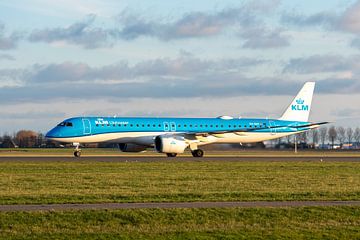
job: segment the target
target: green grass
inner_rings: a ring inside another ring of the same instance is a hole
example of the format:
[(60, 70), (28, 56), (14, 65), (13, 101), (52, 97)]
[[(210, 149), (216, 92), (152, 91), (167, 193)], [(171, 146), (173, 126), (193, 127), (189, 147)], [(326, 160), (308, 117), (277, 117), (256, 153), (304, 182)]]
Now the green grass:
[(63, 203), (133, 202), (191, 201), (210, 201), (291, 200), (360, 200), (360, 162), (323, 162), (299, 161), (289, 162), (197, 161), (188, 161), (184, 162), (173, 160), (153, 162), (109, 162), (89, 161), (85, 159), (78, 162), (70, 161), (47, 162), (43, 161), (0, 161), (0, 204)]
[(7, 239), (360, 239), (360, 208), (356, 207), (304, 207), (302, 208), (255, 208), (243, 209), (239, 208), (225, 209), (147, 209), (99, 211), (38, 212), (20, 212), (0, 213), (0, 239)]

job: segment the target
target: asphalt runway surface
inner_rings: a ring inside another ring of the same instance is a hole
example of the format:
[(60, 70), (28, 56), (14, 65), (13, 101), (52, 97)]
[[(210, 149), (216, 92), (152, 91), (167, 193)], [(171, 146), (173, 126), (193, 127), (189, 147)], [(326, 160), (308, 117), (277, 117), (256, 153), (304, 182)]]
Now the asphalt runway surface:
[(102, 210), (109, 209), (107, 210), (126, 209), (146, 209), (155, 208), (162, 209), (185, 208), (242, 208), (265, 207), (273, 208), (294, 207), (312, 207), (316, 206), (320, 207), (343, 206), (360, 206), (360, 201), (275, 201), (271, 202), (263, 201), (251, 201), (247, 202), (176, 202), (168, 203), (164, 202), (160, 203), (111, 203), (85, 204), (50, 204), (28, 205), (0, 205), (0, 211), (3, 212), (26, 211), (57, 211), (80, 210)]
[(360, 157), (356, 156), (300, 156), (265, 156), (212, 156), (207, 156), (202, 158), (198, 158), (183, 156), (173, 158), (169, 158), (159, 155), (159, 157), (155, 156), (83, 156), (79, 158), (76, 158), (72, 156), (0, 156), (0, 162), (11, 161), (34, 161), (45, 162), (68, 161), (72, 161), (76, 162), (83, 161), (114, 162), (147, 162), (170, 161), (261, 161), (265, 162), (278, 161), (323, 161), (346, 162), (356, 162), (360, 161)]

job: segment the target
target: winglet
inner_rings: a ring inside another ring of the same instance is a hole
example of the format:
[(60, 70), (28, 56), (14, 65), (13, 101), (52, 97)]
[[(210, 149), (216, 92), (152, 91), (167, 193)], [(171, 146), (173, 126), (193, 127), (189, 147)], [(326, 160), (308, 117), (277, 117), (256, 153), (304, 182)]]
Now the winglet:
[(298, 121), (307, 122), (309, 117), (309, 113), (310, 113), (313, 94), (315, 86), (315, 82), (306, 82), (295, 98), (293, 100), (287, 109), (279, 120), (283, 120)]

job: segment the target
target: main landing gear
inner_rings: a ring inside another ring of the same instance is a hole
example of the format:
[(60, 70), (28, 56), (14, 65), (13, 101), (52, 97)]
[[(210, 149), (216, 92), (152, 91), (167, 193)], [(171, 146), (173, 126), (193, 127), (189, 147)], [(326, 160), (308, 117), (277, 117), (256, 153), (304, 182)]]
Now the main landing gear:
[(73, 143), (74, 147), (75, 145), (74, 156), (76, 157), (80, 157), (81, 156), (81, 152), (80, 145), (79, 143)]
[[(204, 151), (200, 149), (195, 149), (197, 150), (192, 150), (191, 152), (193, 157), (203, 157), (204, 153)], [(167, 157), (176, 157), (177, 155), (177, 153), (166, 153)]]
[(194, 158), (195, 157), (203, 157), (204, 153), (204, 151), (200, 149), (195, 149), (197, 150), (192, 150), (191, 152)]

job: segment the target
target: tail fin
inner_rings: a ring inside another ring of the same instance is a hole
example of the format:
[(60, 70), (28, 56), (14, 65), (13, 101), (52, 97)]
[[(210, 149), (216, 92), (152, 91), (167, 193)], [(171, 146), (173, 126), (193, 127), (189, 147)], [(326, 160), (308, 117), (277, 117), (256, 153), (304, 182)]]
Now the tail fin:
[(281, 120), (301, 121), (306, 122), (308, 121), (310, 111), (311, 107), (312, 98), (315, 86), (315, 82), (306, 82), (295, 98), (293, 100), (289, 106), (280, 119)]

